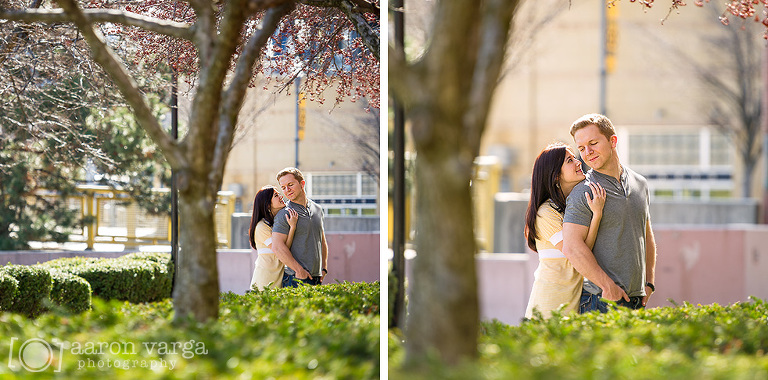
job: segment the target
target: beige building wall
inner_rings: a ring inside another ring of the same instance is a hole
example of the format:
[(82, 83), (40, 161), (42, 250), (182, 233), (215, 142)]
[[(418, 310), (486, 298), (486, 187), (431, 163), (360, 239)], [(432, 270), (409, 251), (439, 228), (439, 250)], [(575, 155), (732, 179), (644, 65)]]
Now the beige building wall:
[[(559, 140), (574, 145), (568, 130), (572, 121), (586, 113), (600, 112), (600, 32), (602, 0), (573, 1), (558, 10), (553, 18), (532, 34), (533, 42), (523, 51), (514, 51), (495, 96), (480, 154), (500, 156), (505, 177), (501, 186), (503, 191), (521, 191), (529, 187), (533, 162), (538, 153), (549, 143)], [(618, 11), (615, 18), (617, 34), (615, 70), (607, 76), (606, 112), (622, 136), (639, 132), (665, 134), (682, 132), (693, 133), (707, 127), (707, 98), (711, 98), (688, 67), (678, 62), (668, 46), (674, 46), (702, 63), (717, 62), (720, 56), (705, 50), (701, 37), (722, 27), (713, 12), (691, 5), (672, 12), (662, 26), (661, 20), (669, 13), (668, 3), (657, 2), (650, 11), (636, 3), (618, 1)], [(540, 17), (551, 10), (529, 8), (538, 2), (528, 2), (518, 16), (516, 28), (524, 28), (536, 15)], [(736, 167), (733, 194), (738, 196), (741, 171)], [(755, 191), (762, 185), (762, 168), (756, 169)], [(620, 145), (623, 162), (630, 164), (624, 148)], [(758, 29), (754, 39), (762, 40), (762, 31)], [(526, 34), (518, 30), (518, 35)]]
[[(280, 169), (296, 165), (296, 97), (295, 88), (292, 84), (287, 91), (277, 93), (270, 87), (266, 91), (261, 84), (249, 90), (239, 118), (239, 123), (231, 152), (225, 169), (222, 190), (235, 192), (241, 212), (250, 212), (256, 192), (264, 185), (278, 185), (275, 175)], [(304, 173), (357, 172), (379, 168), (379, 157), (366, 152), (360, 144), (367, 144), (379, 149), (379, 132), (378, 109), (367, 111), (365, 99), (354, 102), (347, 100), (335, 106), (335, 89), (326, 91), (324, 103), (308, 99), (306, 103), (306, 123), (304, 139), (299, 142), (298, 168)]]

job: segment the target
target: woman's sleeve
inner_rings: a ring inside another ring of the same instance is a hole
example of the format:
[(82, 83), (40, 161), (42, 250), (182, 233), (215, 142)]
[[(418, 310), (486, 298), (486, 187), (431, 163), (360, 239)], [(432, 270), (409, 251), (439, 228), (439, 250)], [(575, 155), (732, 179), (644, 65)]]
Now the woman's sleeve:
[(272, 239), (272, 229), (264, 223), (260, 223), (256, 225), (255, 235), (255, 239), (257, 243), (259, 242), (268, 247), (271, 247)]
[(563, 240), (562, 230), (563, 218), (561, 214), (549, 207), (544, 207), (539, 210), (536, 222), (537, 226), (537, 230), (540, 240), (549, 241), (554, 247)]

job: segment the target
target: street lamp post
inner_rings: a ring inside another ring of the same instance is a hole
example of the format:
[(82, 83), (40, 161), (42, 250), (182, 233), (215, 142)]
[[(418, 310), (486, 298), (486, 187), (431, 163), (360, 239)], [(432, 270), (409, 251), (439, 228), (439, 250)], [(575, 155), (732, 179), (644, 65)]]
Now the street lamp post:
[[(175, 282), (176, 273), (178, 273), (178, 202), (177, 175), (176, 170), (172, 169), (171, 184), (171, 257), (174, 267), (174, 272), (172, 282), (172, 293)], [(178, 97), (177, 74), (175, 68), (172, 68), (171, 105), (171, 120), (172, 136), (176, 141), (178, 138)]]

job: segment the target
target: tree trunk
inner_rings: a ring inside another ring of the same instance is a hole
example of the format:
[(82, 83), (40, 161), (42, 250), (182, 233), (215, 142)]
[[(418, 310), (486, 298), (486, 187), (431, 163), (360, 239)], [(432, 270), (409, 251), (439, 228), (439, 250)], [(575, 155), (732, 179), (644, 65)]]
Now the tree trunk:
[[(454, 150), (432, 146), (420, 149), (416, 160), (417, 216), (416, 257), (413, 261), (413, 275), (410, 281), (409, 319), (407, 325), (407, 358), (410, 364), (417, 364), (430, 349), (439, 348), (439, 356), (447, 363), (456, 363), (459, 359), (476, 357), (479, 320), (475, 255), (477, 251), (473, 227), (472, 199), (470, 185), (473, 158), (458, 157)], [(440, 130), (461, 130), (455, 126), (441, 126)]]
[(480, 143), (492, 97), (502, 64), (512, 19), (517, 1), (502, 0), (470, 1), (437, 1), (430, 46), (419, 62), (407, 65), (402, 54), (390, 54), (390, 85), (399, 99), (403, 101), (412, 124), (412, 134), (416, 152), (416, 256), (409, 285), (406, 355), (407, 366), (418, 364), (436, 351), (441, 360), (449, 365), (477, 357), (479, 310), (475, 256), (477, 252), (474, 230), (473, 203), (470, 185), (474, 161), (480, 150)]
[(195, 320), (204, 321), (218, 318), (219, 284), (216, 257), (216, 235), (214, 227), (214, 214), (216, 198), (216, 194), (206, 194), (204, 177), (198, 180), (199, 186), (180, 187), (179, 207), (180, 248), (177, 256), (179, 273), (175, 276), (174, 292), (173, 296), (175, 312), (174, 320), (181, 321), (191, 315)]

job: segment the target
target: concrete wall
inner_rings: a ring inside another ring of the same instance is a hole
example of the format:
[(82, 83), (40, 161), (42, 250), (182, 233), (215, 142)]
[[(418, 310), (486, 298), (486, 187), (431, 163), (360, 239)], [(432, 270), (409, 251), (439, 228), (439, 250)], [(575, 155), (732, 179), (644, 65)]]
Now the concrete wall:
[(758, 223), (759, 207), (758, 200), (751, 199), (731, 199), (699, 201), (652, 200), (650, 209), (652, 225), (661, 225), (665, 224), (678, 225), (682, 224), (693, 225), (752, 224)]
[[(727, 304), (746, 301), (752, 296), (768, 300), (768, 225), (733, 225), (713, 227), (680, 226), (653, 228), (658, 247), (655, 285), (657, 289), (647, 307), (671, 306), (670, 299), (681, 305), (685, 301), (695, 304)], [(533, 274), (538, 264), (537, 254), (530, 252), (517, 254), (501, 253), (479, 254), (476, 259), (481, 318), (485, 320), (497, 319), (507, 324), (518, 324), (523, 318), (533, 281)]]
[(495, 197), (494, 230), (494, 247), (493, 252), (506, 253), (519, 253), (526, 252), (527, 244), (523, 234), (525, 225), (525, 215), (530, 195), (526, 193), (497, 193)]
[[(759, 205), (757, 201), (752, 199), (729, 199), (716, 201), (691, 201), (653, 200), (650, 205), (651, 221), (653, 226), (680, 225), (703, 225), (756, 224), (758, 220)], [(529, 193), (497, 193), (495, 197), (494, 252), (516, 253), (525, 252), (527, 248), (527, 244), (523, 235), (525, 214), (529, 198)]]
[(724, 228), (716, 228), (710, 227), (698, 229), (685, 228), (680, 226), (659, 230), (655, 233), (658, 249), (657, 278), (656, 284), (658, 291), (651, 300), (650, 306), (670, 305), (667, 299), (671, 298), (679, 303), (686, 301), (696, 304), (707, 304), (714, 303), (727, 304), (739, 301), (746, 301), (749, 295), (768, 300), (768, 225), (735, 225)]
[(369, 216), (352, 216), (330, 215), (326, 215), (324, 218), (324, 228), (326, 233), (337, 232), (380, 232), (380, 219), (379, 215)]
[[(497, 319), (506, 323), (517, 324), (525, 313), (533, 281), (533, 274), (538, 263), (532, 255), (526, 254), (481, 254), (477, 256), (478, 288), (479, 293), (481, 318), (485, 320)], [(507, 293), (511, 296), (503, 296)]]

